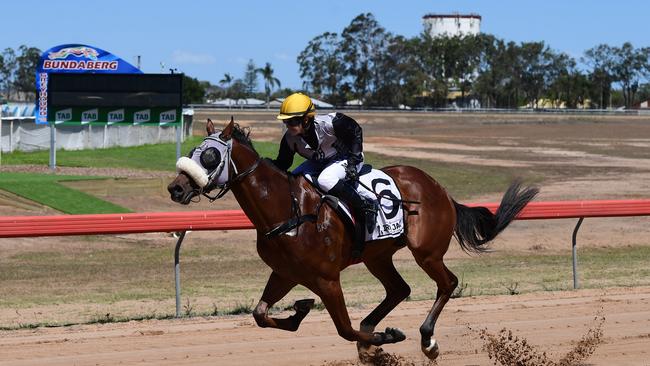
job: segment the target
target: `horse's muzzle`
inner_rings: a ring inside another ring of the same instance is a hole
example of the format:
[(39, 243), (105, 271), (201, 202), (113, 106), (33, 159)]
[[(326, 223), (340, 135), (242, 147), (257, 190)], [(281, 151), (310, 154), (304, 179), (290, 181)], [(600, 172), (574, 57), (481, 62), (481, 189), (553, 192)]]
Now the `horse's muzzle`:
[(186, 205), (190, 203), (192, 198), (197, 195), (197, 192), (193, 190), (185, 190), (180, 184), (172, 183), (168, 185), (167, 189), (170, 195), (171, 200), (178, 203)]

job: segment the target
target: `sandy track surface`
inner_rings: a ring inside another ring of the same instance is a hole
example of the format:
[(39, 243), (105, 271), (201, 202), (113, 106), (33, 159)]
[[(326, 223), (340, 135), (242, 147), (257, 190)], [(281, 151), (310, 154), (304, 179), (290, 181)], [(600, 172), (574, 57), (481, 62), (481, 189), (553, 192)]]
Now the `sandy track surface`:
[[(2, 365), (209, 365), (350, 365), (356, 362), (356, 345), (340, 338), (325, 311), (315, 311), (306, 318), (297, 333), (258, 328), (250, 315), (197, 319), (133, 322), (119, 324), (89, 325), (57, 328), (0, 332), (0, 352)], [(437, 364), (446, 365), (492, 365), (477, 331), (483, 327), (494, 333), (505, 327), (547, 353), (551, 359), (557, 361), (595, 324), (594, 317), (599, 314), (605, 317), (603, 342), (587, 362), (593, 365), (650, 365), (650, 288), (638, 288), (536, 293), (516, 296), (500, 296), (454, 299), (446, 307), (437, 326), (437, 336), (442, 352)], [(379, 326), (398, 326), (406, 332), (407, 340), (398, 344), (385, 346), (384, 350), (403, 358), (401, 364), (428, 364), (420, 353), (418, 328), (431, 304), (428, 300), (404, 303)], [(371, 309), (351, 310), (352, 321), (357, 324)]]

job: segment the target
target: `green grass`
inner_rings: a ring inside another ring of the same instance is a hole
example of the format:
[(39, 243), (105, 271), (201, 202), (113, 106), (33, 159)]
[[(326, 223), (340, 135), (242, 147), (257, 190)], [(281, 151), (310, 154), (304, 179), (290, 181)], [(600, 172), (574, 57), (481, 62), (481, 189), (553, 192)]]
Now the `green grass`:
[(125, 208), (100, 199), (82, 192), (63, 186), (58, 182), (78, 180), (87, 180), (106, 179), (101, 177), (53, 175), (49, 174), (18, 173), (5, 172), (0, 175), (0, 189), (8, 191), (20, 196), (53, 208), (62, 212), (70, 214), (118, 213), (132, 212)]

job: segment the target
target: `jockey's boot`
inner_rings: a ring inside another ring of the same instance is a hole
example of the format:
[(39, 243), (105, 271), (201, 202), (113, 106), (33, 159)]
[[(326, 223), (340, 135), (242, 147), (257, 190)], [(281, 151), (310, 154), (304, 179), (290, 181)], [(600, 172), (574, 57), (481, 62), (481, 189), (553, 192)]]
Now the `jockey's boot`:
[(376, 217), (377, 209), (375, 204), (359, 195), (353, 187), (343, 181), (339, 181), (328, 193), (333, 195), (343, 200), (351, 206), (355, 219), (355, 232), (353, 245), (351, 255), (353, 259), (360, 259), (365, 245), (366, 230), (371, 233), (374, 228)]

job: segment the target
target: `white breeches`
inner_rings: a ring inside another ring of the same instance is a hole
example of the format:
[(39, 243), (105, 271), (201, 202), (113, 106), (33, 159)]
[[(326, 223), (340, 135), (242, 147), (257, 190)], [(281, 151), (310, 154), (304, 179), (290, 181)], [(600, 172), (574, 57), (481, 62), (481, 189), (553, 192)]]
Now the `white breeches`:
[[(339, 182), (337, 181), (344, 179), (346, 176), (346, 171), (345, 171), (347, 164), (347, 160), (340, 160), (332, 163), (322, 170), (318, 177), (318, 184), (326, 193)], [(362, 167), (364, 162), (360, 162), (356, 167), (358, 172)]]

